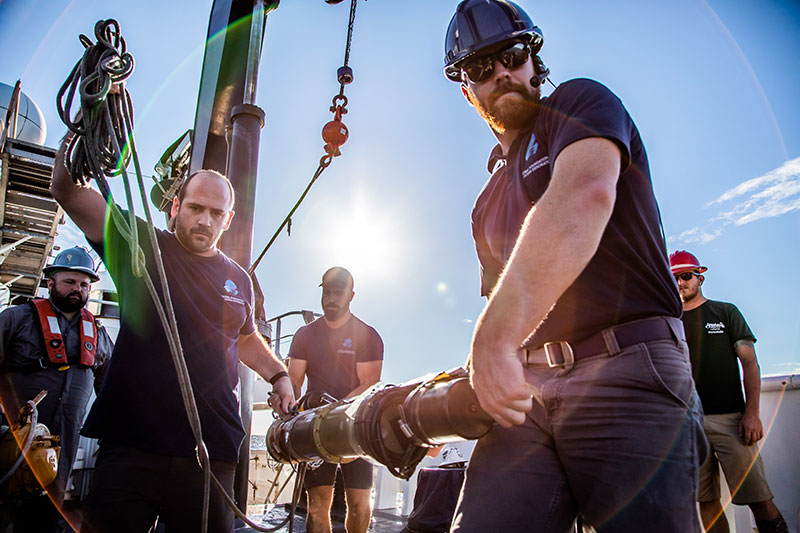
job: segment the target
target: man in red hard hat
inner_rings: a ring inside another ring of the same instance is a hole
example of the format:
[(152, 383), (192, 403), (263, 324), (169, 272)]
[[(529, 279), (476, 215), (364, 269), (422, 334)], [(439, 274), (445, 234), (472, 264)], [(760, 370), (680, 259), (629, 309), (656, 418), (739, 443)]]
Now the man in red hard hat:
[[(701, 265), (696, 256), (684, 249), (670, 254), (671, 270), (676, 280), (683, 305), (683, 318), (696, 386), (705, 411), (704, 430), (712, 451), (700, 468), (698, 501), (705, 529), (713, 533), (726, 533), (730, 530), (720, 502), (719, 479), (719, 464), (724, 471), (734, 504), (749, 506), (754, 515), (759, 532), (788, 532), (787, 525), (774, 503), (773, 498), (765, 477), (763, 464), (756, 444), (764, 435), (759, 413), (760, 371), (754, 348), (755, 337), (737, 307), (733, 304), (705, 298), (702, 291), (706, 267)], [(744, 396), (739, 370), (741, 364), (744, 386)]]

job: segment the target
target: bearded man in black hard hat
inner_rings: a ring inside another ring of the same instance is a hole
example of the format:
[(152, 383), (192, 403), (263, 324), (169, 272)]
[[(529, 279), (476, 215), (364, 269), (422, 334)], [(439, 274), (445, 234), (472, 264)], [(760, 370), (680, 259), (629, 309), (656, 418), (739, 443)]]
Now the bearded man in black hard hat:
[[(79, 431), (93, 387), (99, 390), (94, 374), (108, 359), (114, 346), (105, 330), (86, 308), (91, 284), (98, 281), (93, 260), (85, 248), (77, 246), (60, 252), (51, 264), (43, 269), (49, 291), (48, 299), (34, 299), (28, 303), (11, 307), (0, 313), (0, 399), (10, 423), (15, 423), (21, 406), (46, 389), (47, 395), (37, 406), (38, 422), (46, 425), (52, 434), (60, 436), (60, 454), (56, 481), (46, 489), (57, 503), (61, 503), (78, 449)], [(44, 531), (43, 526), (53, 531), (58, 515), (45, 499), (26, 501), (13, 519), (15, 531)]]
[(489, 433), (478, 441), (469, 465), (451, 531), (569, 531), (578, 516), (597, 531), (698, 532), (696, 504), (698, 457), (705, 453), (700, 413), (681, 321), (681, 307), (672, 278), (645, 150), (637, 128), (617, 96), (593, 79), (565, 81), (546, 98), (541, 93), (549, 72), (539, 55), (544, 34), (518, 5), (505, 0), (467, 0), (459, 4), (447, 30), (444, 72), (490, 127), (498, 141), (488, 163), (492, 175), (477, 199), (472, 215), (472, 230), (481, 267), (482, 294), (489, 299), (475, 327), (469, 360), (472, 383), (481, 405), (497, 421)]

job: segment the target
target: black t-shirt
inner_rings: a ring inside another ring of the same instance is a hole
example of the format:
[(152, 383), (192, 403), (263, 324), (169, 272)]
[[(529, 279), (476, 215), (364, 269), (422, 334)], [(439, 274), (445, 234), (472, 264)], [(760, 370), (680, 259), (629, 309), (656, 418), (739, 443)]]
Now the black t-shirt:
[[(181, 397), (177, 376), (161, 322), (142, 279), (133, 276), (128, 244), (119, 234), (114, 224), (108, 223), (104, 243), (90, 243), (102, 258), (116, 284), (120, 300), (121, 327), (104, 385), (88, 416), (82, 431), (83, 435), (133, 446), (149, 452), (175, 456), (195, 456), (195, 443)], [(186, 251), (172, 233), (156, 229), (184, 353), (198, 407), (204, 439), (212, 459), (236, 461), (244, 433), (239, 412), (238, 393), (238, 335), (255, 332), (252, 283), (246, 271), (222, 253), (212, 257), (203, 257)], [(159, 294), (161, 285), (152, 259), (152, 250), (143, 221), (139, 220), (141, 246), (147, 258), (148, 269)]]
[(307, 361), (306, 373), (308, 377), (308, 391), (326, 393), (337, 399), (342, 399), (359, 385), (356, 363), (383, 360), (383, 342), (376, 330), (353, 315), (345, 324), (335, 329), (329, 327), (323, 318), (319, 318), (313, 322), (300, 328), (294, 335), (290, 349), (289, 357)]
[(742, 388), (738, 359), (733, 346), (739, 340), (757, 341), (741, 313), (735, 305), (724, 302), (709, 300), (693, 310), (685, 311), (682, 318), (686, 334), (696, 386), (705, 414), (721, 414), (743, 412), (745, 404)]
[[(488, 295), (494, 287), (513, 249), (526, 215), (548, 187), (554, 162), (562, 149), (578, 140), (591, 137), (603, 137), (615, 141), (622, 154), (622, 163), (614, 208), (596, 253), (576, 280), (560, 297), (546, 319), (527, 343), (530, 347), (538, 347), (549, 341), (577, 341), (609, 326), (651, 316), (680, 317), (681, 305), (669, 267), (658, 207), (654, 196), (646, 153), (637, 129), (620, 100), (603, 85), (589, 79), (575, 79), (562, 84), (547, 98), (543, 99), (531, 130), (519, 136), (512, 145), (505, 164), (496, 169), (477, 199), (472, 214), (472, 228), (481, 267), (482, 295)], [(496, 147), (490, 163), (497, 159), (498, 151)]]

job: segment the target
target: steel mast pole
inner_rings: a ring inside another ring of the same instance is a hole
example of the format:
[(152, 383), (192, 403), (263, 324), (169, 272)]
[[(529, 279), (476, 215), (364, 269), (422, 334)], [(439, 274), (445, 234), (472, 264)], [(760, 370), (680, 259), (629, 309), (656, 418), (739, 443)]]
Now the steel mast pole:
[[(278, 6), (279, 0), (215, 0), (212, 7), (197, 106), (190, 170), (212, 169), (226, 174), (232, 183), (236, 194), (235, 215), (229, 228), (220, 239), (218, 248), (246, 269), (250, 266), (251, 258), (260, 131), (265, 121), (265, 113), (254, 104), (264, 27), (267, 13)], [(250, 369), (240, 364), (240, 411), (245, 432), (245, 437), (239, 453), (233, 497), (242, 511), (246, 513), (247, 503), (254, 375)]]

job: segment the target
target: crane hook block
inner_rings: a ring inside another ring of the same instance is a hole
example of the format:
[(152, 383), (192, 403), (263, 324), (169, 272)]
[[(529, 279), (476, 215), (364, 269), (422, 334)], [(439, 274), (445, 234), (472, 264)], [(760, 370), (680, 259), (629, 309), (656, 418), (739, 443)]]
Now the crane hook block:
[(342, 85), (346, 85), (351, 83), (354, 79), (353, 70), (348, 66), (341, 66), (337, 71), (337, 81)]
[(325, 148), (328, 153), (338, 152), (338, 148), (346, 142), (348, 138), (348, 128), (339, 120), (334, 119), (325, 125), (322, 130), (322, 137), (326, 144)]

